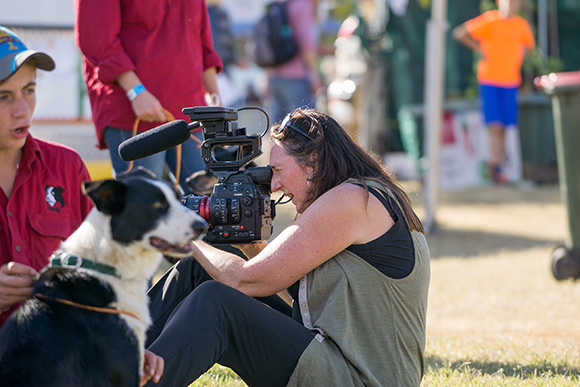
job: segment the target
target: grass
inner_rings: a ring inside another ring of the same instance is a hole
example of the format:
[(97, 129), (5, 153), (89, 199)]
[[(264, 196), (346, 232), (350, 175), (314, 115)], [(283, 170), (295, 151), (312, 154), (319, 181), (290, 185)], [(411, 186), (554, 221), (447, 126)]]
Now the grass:
[(538, 188), (526, 191), (513, 188), (495, 187), (444, 194), (438, 216), (438, 229), (429, 238), (433, 258), (427, 328), (426, 372), (421, 386), (580, 386), (580, 332), (578, 328), (580, 285), (572, 281), (556, 282), (549, 268), (552, 250), (564, 241), (567, 235), (566, 212), (561, 203), (558, 186)]
[(463, 259), (444, 259), (433, 262), (433, 281), (430, 297), (430, 308), (428, 316), (427, 370), (422, 386), (580, 386), (580, 338), (577, 321), (580, 311), (577, 304), (580, 288), (573, 282), (558, 283), (551, 278), (548, 265), (551, 248), (546, 246), (523, 251), (504, 253), (510, 258), (502, 258), (491, 256), (469, 260)]
[(189, 386), (192, 387), (216, 387), (227, 386), (236, 387), (247, 386), (233, 371), (226, 367), (221, 366), (216, 364), (208, 371), (197, 380)]
[[(549, 269), (552, 250), (565, 240), (567, 233), (566, 212), (560, 201), (558, 187), (543, 187), (526, 191), (513, 188), (488, 187), (481, 189), (442, 194), (437, 215), (437, 228), (428, 238), (432, 254), (432, 274), (427, 321), (426, 370), (421, 387), (477, 386), (568, 387), (580, 385), (580, 284), (572, 281), (556, 282)], [(191, 386), (246, 386), (230, 369), (216, 366)], [(416, 196), (416, 205), (421, 213), (421, 197)]]

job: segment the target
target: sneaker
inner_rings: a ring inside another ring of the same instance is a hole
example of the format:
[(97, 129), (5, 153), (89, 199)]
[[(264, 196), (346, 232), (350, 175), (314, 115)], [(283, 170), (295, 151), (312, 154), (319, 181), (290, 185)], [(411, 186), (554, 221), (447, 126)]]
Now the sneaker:
[(491, 180), (494, 184), (501, 185), (508, 185), (509, 181), (507, 177), (503, 172), (500, 166), (494, 165), (496, 166), (490, 166), (491, 174)]

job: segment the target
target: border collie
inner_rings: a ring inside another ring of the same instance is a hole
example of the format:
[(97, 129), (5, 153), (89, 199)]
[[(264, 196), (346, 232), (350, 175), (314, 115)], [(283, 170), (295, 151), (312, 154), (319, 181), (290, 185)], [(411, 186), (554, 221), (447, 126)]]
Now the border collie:
[(164, 255), (181, 258), (191, 254), (192, 241), (206, 231), (207, 223), (193, 211), (182, 205), (175, 192), (162, 181), (129, 176), (125, 179), (85, 182), (83, 188), (95, 205), (83, 223), (60, 247), (51, 257), (49, 266), (42, 272), (34, 288), (34, 296), (26, 301), (10, 318), (0, 331), (0, 386), (138, 386), (143, 366), (145, 334), (151, 322), (146, 292), (150, 281)]

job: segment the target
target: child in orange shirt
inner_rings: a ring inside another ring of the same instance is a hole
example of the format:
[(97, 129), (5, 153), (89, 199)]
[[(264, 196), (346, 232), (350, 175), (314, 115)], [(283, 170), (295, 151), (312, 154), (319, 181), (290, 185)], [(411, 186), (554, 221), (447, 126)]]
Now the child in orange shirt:
[(522, 6), (522, 0), (496, 0), (497, 10), (488, 11), (460, 25), (453, 30), (454, 38), (471, 49), (482, 54), (482, 59), (478, 62), (477, 79), (479, 84), (484, 120), (490, 131), (490, 144), (489, 175), (493, 182), (501, 184), (507, 183), (507, 179), (502, 172), (502, 165), (505, 159), (505, 129), (511, 126), (516, 126), (518, 109), (517, 96), (518, 90), (522, 82), (521, 73), (521, 68), (526, 52), (535, 47), (535, 41), (529, 23), (523, 18), (517, 15)]

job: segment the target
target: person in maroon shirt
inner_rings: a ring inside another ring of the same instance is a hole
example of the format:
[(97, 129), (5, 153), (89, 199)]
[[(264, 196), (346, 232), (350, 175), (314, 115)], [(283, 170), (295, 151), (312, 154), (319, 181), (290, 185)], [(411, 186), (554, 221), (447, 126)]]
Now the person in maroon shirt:
[[(36, 139), (28, 132), (36, 102), (36, 68), (51, 71), (56, 67), (53, 59), (45, 53), (28, 49), (12, 31), (0, 26), (0, 329), (11, 313), (25, 300), (32, 295), (34, 283), (40, 270), (47, 265), (51, 254), (82, 222), (93, 206), (89, 198), (82, 193), (82, 182), (90, 180), (89, 174), (80, 156), (72, 149), (62, 145)], [(157, 382), (163, 373), (163, 359), (149, 351), (145, 351), (145, 361), (141, 385), (150, 380)]]
[[(139, 0), (74, 0), (76, 17), (75, 36), (84, 59), (84, 77), (88, 90), (99, 148), (109, 150), (115, 174), (124, 173), (130, 165), (118, 155), (118, 145), (132, 136), (132, 130), (136, 117), (140, 118), (139, 133), (160, 125), (168, 119), (162, 109), (169, 111), (177, 119), (190, 120), (181, 112), (184, 107), (205, 106), (207, 98), (213, 106), (220, 104), (216, 75), (223, 67), (222, 61), (214, 48), (208, 14), (204, 0), (143, 1)], [(206, 168), (199, 151), (199, 143), (189, 139), (182, 146), (180, 182), (184, 192), (190, 192), (184, 180), (196, 171)], [(135, 161), (134, 166), (143, 166), (162, 178), (165, 162), (175, 175), (177, 151), (173, 148)]]
[(90, 200), (82, 194), (81, 183), (91, 178), (80, 156), (71, 148), (34, 138), (29, 132), (36, 99), (36, 68), (49, 71), (56, 67), (51, 57), (44, 53), (28, 49), (14, 33), (0, 26), (0, 327), (19, 304), (32, 294), (32, 287), (38, 271), (48, 264), (49, 256), (81, 223), (92, 207)]

